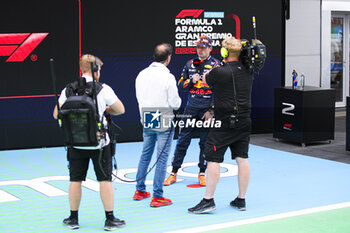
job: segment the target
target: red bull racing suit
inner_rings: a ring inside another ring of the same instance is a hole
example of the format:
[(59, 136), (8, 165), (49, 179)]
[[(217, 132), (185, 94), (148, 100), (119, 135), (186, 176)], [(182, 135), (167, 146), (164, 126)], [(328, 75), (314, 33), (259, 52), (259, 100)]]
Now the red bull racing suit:
[[(200, 61), (198, 66), (195, 66), (194, 62), (197, 58), (187, 61), (185, 66), (183, 69), (180, 80), (178, 82), (179, 89), (188, 93), (188, 100), (183, 115), (182, 120), (185, 121), (195, 119), (200, 120), (207, 111), (212, 108), (213, 102), (213, 93), (211, 87), (200, 80), (194, 84), (192, 81), (192, 76), (197, 73), (201, 76), (208, 71), (220, 64), (219, 60), (216, 59), (209, 55), (207, 59)], [(196, 129), (195, 127), (185, 127), (180, 129), (180, 132), (172, 163), (174, 173), (176, 173), (182, 164), (189, 145)], [(199, 147), (200, 145), (199, 164), (200, 172), (205, 172), (207, 165), (205, 159), (204, 161), (203, 153), (206, 143), (206, 139), (209, 132), (209, 128), (199, 128), (200, 138)]]

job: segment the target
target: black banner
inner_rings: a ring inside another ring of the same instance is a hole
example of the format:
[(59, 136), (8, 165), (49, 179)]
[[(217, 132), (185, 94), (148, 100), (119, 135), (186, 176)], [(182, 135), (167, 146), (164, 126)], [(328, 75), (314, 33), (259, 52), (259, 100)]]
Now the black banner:
[[(163, 1), (134, 2), (120, 1), (67, 0), (53, 1), (34, 0), (28, 1), (13, 0), (3, 4), (0, 10), (0, 18), (3, 23), (0, 29), (0, 149), (19, 148), (62, 145), (62, 140), (57, 123), (52, 117), (52, 110), (55, 104), (49, 68), (49, 59), (54, 57), (58, 92), (62, 90), (67, 83), (75, 80), (79, 75), (79, 67), (78, 60), (80, 53), (89, 53), (99, 56), (104, 63), (101, 73), (101, 82), (105, 82), (113, 88), (126, 107), (126, 114), (112, 119), (124, 130), (118, 141), (131, 141), (140, 140), (142, 131), (135, 93), (135, 79), (138, 73), (152, 62), (152, 53), (155, 45), (161, 42), (171, 43), (175, 49), (169, 68), (178, 80), (186, 61), (196, 56), (194, 42), (199, 35), (208, 35), (213, 39), (214, 47), (212, 55), (220, 60), (218, 52), (222, 40), (228, 36), (251, 40), (254, 36), (251, 17), (256, 16), (257, 36), (267, 47), (267, 60), (260, 74), (256, 75), (253, 88), (252, 107), (253, 126), (261, 131), (272, 130), (273, 88), (282, 84), (284, 77), (283, 71), (284, 57), (284, 14), (281, 0), (268, 1), (248, 0), (243, 2), (227, 1), (213, 3), (212, 1), (179, 1), (167, 3)], [(187, 101), (187, 93), (180, 93), (183, 100), (183, 107)], [(262, 112), (261, 109), (270, 109)]]

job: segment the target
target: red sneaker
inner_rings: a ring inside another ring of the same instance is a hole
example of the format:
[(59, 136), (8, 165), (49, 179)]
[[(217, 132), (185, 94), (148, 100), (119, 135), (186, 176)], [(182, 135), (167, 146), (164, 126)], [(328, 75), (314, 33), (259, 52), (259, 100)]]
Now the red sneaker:
[(169, 199), (167, 199), (163, 197), (160, 198), (152, 197), (152, 202), (151, 200), (150, 206), (154, 207), (158, 207), (170, 205), (172, 204), (172, 201)]
[(138, 200), (138, 201), (143, 199), (146, 198), (150, 197), (150, 192), (141, 192), (137, 190), (136, 191), (133, 197), (134, 200)]

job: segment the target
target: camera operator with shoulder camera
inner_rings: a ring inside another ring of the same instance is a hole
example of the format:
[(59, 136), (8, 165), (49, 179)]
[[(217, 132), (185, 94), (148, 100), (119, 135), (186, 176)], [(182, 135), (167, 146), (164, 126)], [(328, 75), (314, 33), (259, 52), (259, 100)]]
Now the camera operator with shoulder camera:
[[(63, 225), (71, 229), (79, 229), (78, 218), (78, 211), (80, 204), (82, 192), (82, 181), (85, 181), (89, 165), (90, 159), (92, 160), (94, 167), (95, 173), (100, 185), (100, 196), (104, 207), (106, 218), (104, 229), (108, 231), (125, 226), (125, 221), (115, 218), (113, 211), (114, 205), (114, 199), (112, 179), (112, 158), (114, 154), (110, 138), (107, 132), (98, 132), (97, 134), (105, 136), (97, 143), (97, 146), (72, 146), (68, 147), (67, 156), (69, 163), (70, 182), (69, 191), (69, 200), (71, 213), (70, 217), (63, 220)], [(85, 54), (80, 59), (79, 63), (82, 75), (77, 81), (69, 84), (62, 90), (60, 98), (58, 99), (59, 109), (56, 106), (53, 113), (55, 119), (62, 117), (62, 108), (69, 103), (71, 98), (77, 97), (84, 92), (84, 98), (88, 100), (88, 94), (92, 92), (91, 87), (92, 82), (96, 87), (94, 91), (97, 102), (95, 103), (98, 110), (98, 118), (102, 120), (102, 125), (107, 126), (107, 121), (104, 115), (105, 111), (113, 116), (125, 113), (124, 105), (108, 85), (99, 83), (101, 66), (103, 65), (102, 61), (97, 57), (89, 54)], [(74, 128), (75, 124), (68, 127), (71, 135), (74, 135), (81, 139), (81, 130), (86, 127)], [(86, 121), (86, 117), (82, 119), (75, 119), (74, 123), (82, 123)]]
[(239, 193), (236, 199), (232, 200), (230, 205), (244, 211), (246, 207), (245, 200), (245, 196), (248, 186), (250, 174), (250, 169), (248, 161), (248, 151), (250, 138), (251, 126), (250, 111), (251, 113), (251, 93), (253, 81), (252, 71), (240, 62), (240, 55), (242, 46), (241, 41), (233, 37), (228, 37), (222, 43), (222, 48), (221, 53), (224, 59), (224, 65), (216, 68), (205, 74), (203, 79), (209, 86), (213, 86), (214, 94), (214, 106), (215, 120), (221, 120), (222, 124), (221, 128), (212, 128), (207, 138), (207, 144), (203, 154), (208, 163), (207, 174), (207, 183), (205, 195), (201, 202), (192, 208), (188, 209), (189, 213), (199, 214), (214, 211), (216, 208), (214, 201), (214, 193), (220, 177), (220, 164), (224, 159), (224, 155), (228, 147), (230, 147), (232, 159), (236, 159), (238, 167), (238, 179)]

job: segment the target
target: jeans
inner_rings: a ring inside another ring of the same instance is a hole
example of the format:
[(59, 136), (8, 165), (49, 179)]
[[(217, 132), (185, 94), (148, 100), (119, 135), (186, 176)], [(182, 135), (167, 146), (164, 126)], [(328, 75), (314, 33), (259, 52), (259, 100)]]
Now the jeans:
[[(148, 169), (154, 150), (156, 142), (158, 139), (157, 152), (157, 158), (159, 158), (155, 168), (155, 172), (153, 182), (153, 196), (157, 198), (163, 197), (163, 186), (165, 178), (168, 158), (174, 134), (174, 128), (170, 128), (164, 132), (160, 132), (148, 130), (144, 130), (143, 135), (143, 148), (141, 157), (138, 166), (137, 174), (136, 175), (136, 179), (140, 179), (147, 173)], [(137, 181), (136, 189), (141, 192), (146, 192), (146, 187), (145, 183), (146, 177), (142, 179)]]

